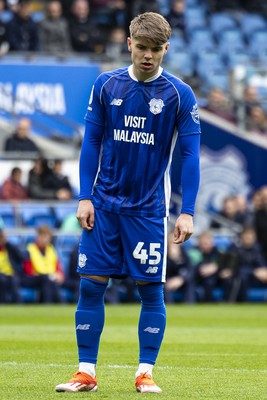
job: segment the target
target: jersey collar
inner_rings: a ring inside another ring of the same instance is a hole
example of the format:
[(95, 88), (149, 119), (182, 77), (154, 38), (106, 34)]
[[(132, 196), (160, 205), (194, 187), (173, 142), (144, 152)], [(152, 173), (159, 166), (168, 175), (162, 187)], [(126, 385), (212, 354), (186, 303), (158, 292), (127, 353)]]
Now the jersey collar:
[[(159, 67), (159, 70), (157, 74), (151, 77), (144, 81), (145, 83), (150, 82), (155, 80), (162, 74), (163, 68), (161, 67)], [(128, 67), (128, 71), (129, 75), (133, 80), (138, 81), (138, 80), (134, 74), (133, 71), (133, 65), (131, 65)]]

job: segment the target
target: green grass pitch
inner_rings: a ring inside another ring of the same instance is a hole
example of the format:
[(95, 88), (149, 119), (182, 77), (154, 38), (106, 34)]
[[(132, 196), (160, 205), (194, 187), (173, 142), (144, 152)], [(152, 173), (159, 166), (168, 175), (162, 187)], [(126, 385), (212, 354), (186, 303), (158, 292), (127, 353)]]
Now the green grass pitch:
[(44, 306), (38, 305), (0, 306), (0, 359), (1, 369), (0, 400), (31, 400), (81, 398), (120, 400), (157, 397), (166, 400), (260, 400), (267, 399), (267, 304), (222, 305), (198, 305), (173, 305), (167, 307), (167, 326), (164, 340), (154, 373), (155, 382), (164, 389), (162, 394), (139, 394), (134, 391), (134, 376), (138, 360), (137, 329), (139, 305), (106, 306), (106, 323), (102, 337), (97, 372), (99, 383), (99, 391), (94, 393), (54, 393), (54, 385), (67, 381), (77, 368), (77, 354), (73, 316), (74, 318), (75, 306)]

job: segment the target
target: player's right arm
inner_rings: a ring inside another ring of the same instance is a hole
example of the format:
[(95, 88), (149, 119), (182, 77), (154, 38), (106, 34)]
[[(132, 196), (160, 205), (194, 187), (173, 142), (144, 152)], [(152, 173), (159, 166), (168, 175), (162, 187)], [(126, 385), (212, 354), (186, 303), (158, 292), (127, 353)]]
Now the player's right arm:
[(86, 121), (85, 133), (81, 150), (79, 167), (80, 181), (80, 186), (79, 205), (77, 211), (76, 216), (82, 228), (89, 230), (92, 230), (94, 225), (94, 207), (92, 201), (91, 202), (94, 183), (97, 175), (99, 163), (99, 159), (102, 140), (104, 132), (104, 127), (95, 124), (88, 121)]

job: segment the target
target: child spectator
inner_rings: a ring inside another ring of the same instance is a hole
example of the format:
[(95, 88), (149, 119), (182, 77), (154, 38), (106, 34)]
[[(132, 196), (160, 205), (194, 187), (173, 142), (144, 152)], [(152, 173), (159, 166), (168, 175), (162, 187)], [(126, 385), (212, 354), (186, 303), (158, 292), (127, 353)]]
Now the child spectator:
[(22, 174), (22, 170), (18, 167), (14, 167), (11, 171), (10, 177), (5, 180), (2, 186), (0, 194), (0, 198), (4, 200), (24, 200), (28, 199), (28, 196), (27, 189), (23, 186), (21, 182)]
[(24, 272), (27, 277), (31, 277), (45, 276), (46, 280), (46, 292), (42, 294), (41, 301), (48, 303), (61, 303), (63, 300), (60, 289), (65, 279), (64, 273), (59, 259), (55, 249), (52, 243), (52, 232), (49, 227), (44, 225), (45, 226), (39, 226), (37, 230), (37, 235), (35, 241), (28, 244), (27, 248), (28, 254), (28, 259), (24, 261)]

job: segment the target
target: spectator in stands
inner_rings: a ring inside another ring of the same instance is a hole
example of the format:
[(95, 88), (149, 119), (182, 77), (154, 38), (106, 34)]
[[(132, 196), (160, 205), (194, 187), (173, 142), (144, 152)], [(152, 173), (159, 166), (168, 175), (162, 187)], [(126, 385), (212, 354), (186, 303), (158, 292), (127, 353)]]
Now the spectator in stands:
[(235, 196), (229, 196), (223, 200), (222, 208), (212, 221), (210, 227), (216, 229), (226, 228), (237, 231), (240, 231), (243, 223), (246, 216), (239, 212), (238, 205), (237, 201)]
[(68, 177), (62, 172), (63, 164), (62, 160), (57, 159), (53, 161), (53, 165), (49, 174), (46, 175), (43, 179), (43, 186), (49, 190), (51, 190), (55, 191), (55, 193), (59, 192), (61, 189), (62, 193), (62, 196), (64, 192), (64, 200), (68, 200), (73, 198), (72, 188)]
[(157, 0), (147, 0), (145, 1), (141, 0), (137, 0), (133, 2), (132, 3), (132, 15), (135, 16), (145, 12), (151, 11), (152, 12), (160, 13), (160, 8), (159, 4)]
[(188, 303), (195, 303), (195, 295), (194, 272), (193, 267), (188, 254), (184, 246), (173, 243), (173, 231), (168, 236), (167, 266), (167, 271), (165, 287), (165, 296), (166, 302), (171, 302), (175, 301), (175, 293), (181, 293), (184, 301)]
[(63, 17), (62, 6), (60, 0), (50, 0), (46, 6), (46, 15), (44, 19), (40, 22), (40, 42), (41, 50), (46, 52), (55, 54), (59, 54), (70, 51), (71, 47), (70, 43), (69, 30), (67, 20)]
[(39, 158), (34, 161), (33, 166), (29, 172), (28, 179), (28, 192), (31, 199), (57, 200), (65, 200), (69, 199), (69, 190), (64, 189), (66, 188), (56, 189), (47, 187), (44, 183), (48, 181), (52, 173), (47, 160), (43, 158)]
[(260, 245), (265, 261), (266, 264), (267, 262), (267, 186), (263, 186), (260, 191), (260, 197), (261, 195), (260, 201), (259, 208), (255, 210), (254, 223), (255, 228), (257, 236), (257, 239)]
[(267, 137), (267, 117), (266, 113), (262, 107), (260, 106), (251, 106), (249, 111), (248, 113), (247, 124), (246, 129), (254, 133), (258, 133), (266, 137)]
[(105, 53), (109, 59), (116, 60), (120, 59), (120, 56), (129, 54), (126, 41), (126, 34), (124, 29), (120, 27), (115, 27), (111, 30), (110, 34), (109, 39), (106, 44), (105, 49)]
[(22, 117), (18, 122), (16, 126), (16, 130), (12, 136), (6, 140), (4, 148), (5, 151), (10, 152), (32, 153), (32, 157), (40, 156), (40, 151), (38, 147), (35, 143), (30, 137), (31, 129), (31, 122), (27, 117)]
[(28, 197), (27, 189), (25, 188), (21, 182), (22, 176), (22, 172), (21, 168), (17, 167), (13, 167), (11, 171), (10, 177), (7, 178), (4, 182), (1, 188), (0, 194), (0, 198), (4, 200), (26, 200)]
[(8, 41), (10, 45), (10, 50), (17, 51), (35, 51), (39, 50), (39, 38), (38, 25), (34, 21), (31, 16), (30, 6), (29, 1), (25, 0), (20, 0), (17, 6), (17, 12), (14, 13), (13, 17), (7, 26), (7, 33)]
[(213, 290), (217, 287), (218, 277), (219, 264), (220, 260), (220, 253), (214, 242), (213, 236), (207, 230), (199, 235), (197, 247), (190, 249), (189, 248), (189, 252), (191, 260), (195, 266), (195, 274), (196, 286), (201, 288), (203, 291), (203, 298), (201, 294), (201, 299), (205, 302), (210, 302), (214, 300), (213, 295)]
[(260, 101), (257, 87), (252, 85), (247, 85), (244, 90), (244, 94), (243, 99), (245, 105), (246, 113), (248, 113), (253, 106), (260, 106)]
[(166, 18), (171, 26), (174, 35), (180, 35), (186, 38), (186, 28), (185, 15), (185, 11), (186, 5), (185, 0), (173, 0), (172, 3), (170, 11), (167, 15)]
[(25, 276), (30, 278), (42, 276), (45, 277), (46, 287), (46, 292), (41, 294), (41, 301), (48, 303), (63, 303), (63, 298), (60, 290), (65, 279), (65, 275), (55, 249), (52, 243), (52, 231), (48, 226), (42, 225), (37, 228), (37, 233), (35, 241), (30, 243), (27, 245), (28, 257), (24, 262), (24, 270)]
[(19, 248), (8, 241), (6, 235), (2, 229), (0, 229), (0, 303), (5, 303), (9, 302), (14, 303), (20, 303), (22, 300), (20, 294), (20, 281), (19, 276), (22, 268), (23, 256)]
[(266, 264), (262, 256), (259, 245), (257, 241), (256, 233), (254, 229), (250, 227), (245, 227), (241, 233), (239, 242), (237, 245), (233, 244), (226, 253), (229, 254), (228, 266), (234, 273), (235, 278), (233, 287), (230, 296), (230, 300), (244, 302), (248, 300), (248, 292), (249, 288), (258, 287), (263, 287), (267, 288), (267, 269)]
[(229, 101), (229, 100), (223, 91), (223, 90), (217, 87), (213, 87), (208, 94), (208, 100), (207, 105), (203, 108), (205, 109), (220, 117), (221, 117), (231, 122), (235, 122), (236, 120), (235, 116), (234, 115), (233, 109)]
[(106, 36), (101, 29), (91, 14), (90, 9), (90, 3), (86, 0), (75, 0), (72, 5), (71, 10), (71, 15), (69, 21), (69, 27), (72, 49), (77, 52), (82, 52), (103, 53), (104, 49), (104, 43), (106, 39)]
[(2, 17), (5, 9), (5, 4), (4, 0), (0, 0), (0, 57), (4, 56), (8, 51), (9, 49), (9, 45), (7, 35), (7, 29), (6, 24)]

